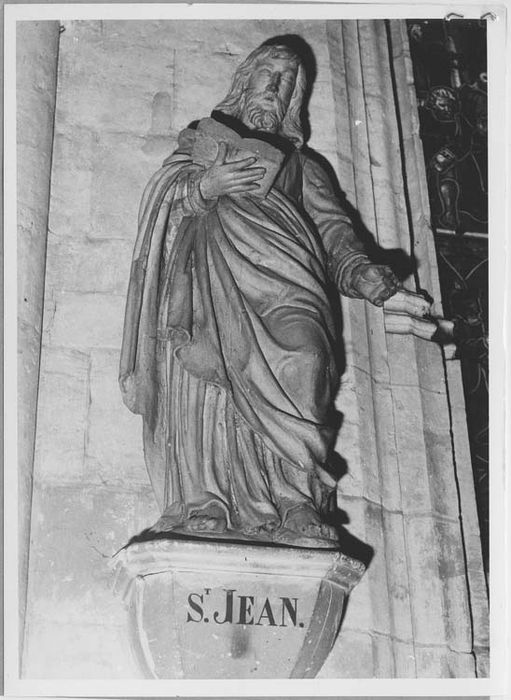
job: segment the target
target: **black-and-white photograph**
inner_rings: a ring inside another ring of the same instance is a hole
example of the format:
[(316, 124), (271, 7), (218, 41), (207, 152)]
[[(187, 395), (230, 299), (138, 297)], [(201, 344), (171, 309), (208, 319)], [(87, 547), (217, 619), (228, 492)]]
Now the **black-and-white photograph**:
[(488, 36), (493, 17), (423, 16), (342, 18), (296, 12), (241, 15), (177, 13), (175, 18), (154, 18), (148, 4), (146, 17), (103, 16), (19, 19), (15, 23), (15, 100), (16, 214), (9, 235), (17, 238), (17, 369), (17, 438), (16, 503), (7, 504), (16, 523), (17, 593), (15, 656), (20, 681), (165, 681), (292, 679), (489, 679), (490, 473), (503, 479), (503, 456), (496, 450), (489, 465), (489, 338)]

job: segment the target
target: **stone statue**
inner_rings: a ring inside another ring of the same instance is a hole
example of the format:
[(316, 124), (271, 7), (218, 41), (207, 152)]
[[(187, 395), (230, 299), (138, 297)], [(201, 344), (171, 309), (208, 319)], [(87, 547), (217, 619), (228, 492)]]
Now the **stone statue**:
[(145, 460), (163, 514), (152, 530), (196, 536), (270, 542), (288, 545), (336, 548), (337, 530), (325, 521), (322, 510), (335, 484), (325, 469), (334, 440), (333, 403), (338, 385), (335, 326), (326, 286), (333, 281), (342, 294), (380, 305), (401, 287), (390, 268), (370, 262), (323, 168), (302, 150), (304, 140), (300, 116), (307, 81), (302, 58), (283, 40), (273, 39), (256, 48), (237, 69), (230, 92), (208, 118), (192, 125), (180, 133), (178, 147), (148, 183), (142, 200), (128, 296), (119, 381), (126, 406), (143, 416)]

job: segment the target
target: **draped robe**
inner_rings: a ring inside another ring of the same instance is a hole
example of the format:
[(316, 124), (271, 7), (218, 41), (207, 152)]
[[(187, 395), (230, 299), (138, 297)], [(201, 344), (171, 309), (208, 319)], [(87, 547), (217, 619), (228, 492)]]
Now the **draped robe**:
[(330, 280), (346, 295), (359, 296), (351, 286), (352, 270), (367, 258), (322, 166), (302, 152), (291, 147), (276, 181), (265, 199), (246, 193), (205, 201), (198, 186), (202, 169), (191, 161), (194, 130), (188, 129), (180, 134), (179, 146), (149, 182), (142, 199), (128, 295), (119, 382), (127, 407), (143, 416), (145, 457), (153, 487), (169, 529), (214, 502), (224, 512), (229, 530), (252, 536), (282, 528), (291, 509), (304, 504), (318, 511), (327, 480), (323, 468), (334, 438), (332, 419), (333, 400), (338, 381), (335, 326), (327, 291)]

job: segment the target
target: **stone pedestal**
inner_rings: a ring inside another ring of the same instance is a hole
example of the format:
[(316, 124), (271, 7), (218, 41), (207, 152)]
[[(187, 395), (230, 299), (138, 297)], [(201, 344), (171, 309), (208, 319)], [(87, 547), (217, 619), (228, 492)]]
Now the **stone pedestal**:
[(365, 570), (361, 563), (335, 552), (293, 548), (279, 548), (206, 541), (157, 540), (129, 545), (115, 556), (113, 564), (117, 571), (116, 589), (124, 598), (127, 606), (132, 647), (140, 668), (147, 678), (304, 678), (316, 676), (333, 646), (339, 630), (346, 598)]

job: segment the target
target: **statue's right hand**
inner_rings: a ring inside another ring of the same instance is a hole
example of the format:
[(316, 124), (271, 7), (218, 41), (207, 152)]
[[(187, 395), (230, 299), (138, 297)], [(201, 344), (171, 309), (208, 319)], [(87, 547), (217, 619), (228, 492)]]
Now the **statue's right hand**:
[(222, 142), (219, 146), (216, 158), (212, 165), (204, 171), (199, 184), (200, 192), (205, 199), (214, 199), (220, 196), (251, 191), (259, 188), (257, 181), (264, 177), (266, 170), (262, 167), (251, 167), (256, 161), (257, 157), (249, 157), (241, 160), (224, 163), (227, 152), (227, 145)]

